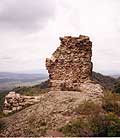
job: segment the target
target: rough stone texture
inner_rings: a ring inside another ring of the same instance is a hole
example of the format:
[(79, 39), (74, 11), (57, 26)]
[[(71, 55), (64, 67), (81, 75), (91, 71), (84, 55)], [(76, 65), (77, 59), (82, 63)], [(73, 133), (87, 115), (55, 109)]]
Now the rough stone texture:
[(46, 66), (48, 70), (50, 81), (51, 89), (54, 90), (79, 90), (79, 85), (87, 80), (91, 79), (92, 71), (92, 64), (91, 60), (92, 52), (91, 47), (92, 49), (92, 43), (89, 39), (89, 37), (80, 35), (81, 36), (77, 37), (65, 36), (64, 38), (60, 38), (61, 44), (53, 54), (51, 58), (52, 59), (46, 59)]
[[(45, 136), (49, 137), (51, 136), (55, 136), (52, 131), (56, 131), (63, 126), (73, 120), (81, 116), (80, 114), (76, 113), (75, 109), (80, 105), (86, 101), (91, 101), (91, 100), (97, 104), (100, 109), (102, 102), (103, 93), (102, 88), (99, 84), (95, 84), (87, 82), (88, 83), (83, 83), (81, 84), (81, 88), (83, 92), (71, 91), (52, 91), (40, 95), (40, 102), (25, 109), (6, 118), (4, 118), (0, 121), (5, 121), (6, 127), (0, 132), (0, 136), (3, 137), (34, 137), (36, 136), (41, 137)], [(42, 134), (43, 130), (47, 130), (47, 134), (44, 133), (44, 135)], [(45, 126), (40, 124), (44, 124), (42, 123), (46, 124)], [(57, 135), (60, 137), (61, 135), (62, 134)], [(34, 132), (32, 133), (29, 132)]]
[(13, 112), (18, 111), (25, 107), (29, 105), (31, 105), (35, 103), (39, 102), (40, 98), (39, 100), (39, 96), (27, 96), (21, 95), (17, 93), (16, 94), (13, 90), (12, 92), (9, 92), (8, 95), (6, 95), (3, 108), (3, 112), (6, 114), (12, 113)]

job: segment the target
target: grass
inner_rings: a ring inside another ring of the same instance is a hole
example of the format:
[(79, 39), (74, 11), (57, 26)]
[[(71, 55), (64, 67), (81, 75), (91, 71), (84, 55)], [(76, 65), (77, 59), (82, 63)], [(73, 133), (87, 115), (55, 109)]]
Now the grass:
[(110, 112), (106, 115), (105, 122), (105, 128), (107, 136), (112, 137), (112, 136), (116, 137), (120, 136), (120, 121), (119, 117), (114, 113)]
[(118, 115), (120, 115), (120, 94), (110, 92), (109, 90), (108, 92), (106, 92), (104, 93), (103, 102), (103, 106), (102, 106), (105, 111), (109, 112), (113, 112)]
[(95, 114), (102, 111), (102, 109), (100, 105), (96, 104), (90, 100), (86, 100), (84, 101), (80, 104), (74, 109), (74, 112), (79, 115), (80, 113), (80, 115), (84, 115)]
[[(83, 103), (82, 103), (75, 108), (73, 112), (78, 116), (78, 118), (74, 120), (72, 120), (72, 121), (61, 128), (58, 130), (61, 131), (63, 133), (64, 133), (65, 136), (69, 137), (73, 137), (94, 136), (94, 135), (96, 136), (98, 135), (98, 131), (100, 131), (101, 127), (102, 126), (103, 126), (101, 121), (102, 119), (102, 118), (101, 112), (103, 112), (102, 107), (101, 109), (100, 105), (96, 104), (90, 100), (88, 101), (83, 101)], [(84, 117), (83, 119), (81, 115), (84, 115)]]
[(97, 137), (101, 136), (99, 137), (108, 136), (113, 137), (120, 136), (120, 120), (118, 116), (113, 113), (108, 113), (103, 115), (98, 113), (98, 114), (96, 117), (95, 115), (89, 116), (86, 117), (86, 120), (82, 119), (79, 119), (73, 120), (69, 123), (65, 125), (61, 128), (58, 130), (61, 132), (67, 137), (83, 137), (90, 136)]
[(120, 95), (120, 80), (118, 80), (114, 85), (114, 89), (113, 90), (115, 93), (119, 93)]
[[(113, 137), (120, 136), (120, 94), (108, 91), (106, 91), (105, 93), (104, 91), (104, 96), (102, 100), (104, 104), (100, 105), (95, 103), (90, 100), (86, 101), (84, 101), (75, 108), (74, 108), (73, 112), (76, 116), (77, 114), (77, 118), (72, 120), (71, 121), (60, 128), (59, 127), (59, 131), (63, 133), (65, 136), (70, 137), (84, 137), (88, 136), (99, 137), (99, 136), (103, 137)], [(39, 117), (37, 121), (36, 119), (36, 115), (34, 113), (29, 119), (28, 126), (29, 124), (29, 128), (26, 130), (25, 130), (28, 135), (35, 136), (45, 136), (48, 125), (47, 127), (47, 120), (42, 119), (42, 121)], [(48, 85), (44, 84), (40, 85), (39, 85), (31, 87), (18, 87), (14, 89), (16, 92), (27, 95), (38, 95), (41, 93), (47, 92), (50, 90), (49, 89)], [(4, 100), (4, 98), (7, 92), (5, 93), (0, 93), (0, 105), (2, 105)], [(4, 129), (5, 126), (6, 128), (6, 124), (4, 122), (0, 122), (0, 130)], [(69, 102), (72, 102), (73, 98), (72, 100), (71, 98)], [(0, 110), (2, 110), (2, 106), (0, 106)], [(3, 116), (1, 112), (0, 111), (0, 115)], [(84, 117), (83, 119), (81, 115), (85, 116)]]
[(6, 128), (7, 127), (6, 123), (2, 120), (0, 120), (0, 132)]
[(17, 93), (18, 93), (29, 96), (33, 96), (40, 95), (38, 94), (44, 93), (49, 91), (49, 88), (48, 83), (50, 82), (46, 81), (44, 82), (41, 83), (41, 84), (33, 86), (29, 87), (31, 86), (27, 87), (26, 86), (22, 87), (17, 87), (12, 90), (15, 91)]
[(3, 92), (0, 92), (0, 118), (4, 117), (5, 116), (2, 110), (3, 108), (4, 101), (5, 97), (8, 93), (7, 91)]
[[(119, 119), (120, 111), (120, 107), (119, 103), (120, 99), (120, 95), (114, 93), (109, 92), (105, 93), (105, 96), (103, 100), (103, 105), (101, 106), (95, 104), (94, 102), (90, 101), (85, 101), (77, 107), (74, 109), (74, 113), (76, 113), (78, 118), (76, 119), (74, 119), (70, 122), (64, 125), (63, 127), (59, 128), (59, 131), (63, 133), (65, 136), (70, 137), (79, 137), (94, 136), (99, 137), (99, 136), (103, 137), (104, 136), (108, 136), (113, 137), (120, 136), (120, 117)], [(85, 115), (83, 119), (81, 115)]]
[(78, 119), (74, 120), (67, 124), (58, 130), (61, 132), (67, 137), (77, 137), (88, 136), (88, 133), (86, 133), (87, 123), (86, 123), (81, 119)]

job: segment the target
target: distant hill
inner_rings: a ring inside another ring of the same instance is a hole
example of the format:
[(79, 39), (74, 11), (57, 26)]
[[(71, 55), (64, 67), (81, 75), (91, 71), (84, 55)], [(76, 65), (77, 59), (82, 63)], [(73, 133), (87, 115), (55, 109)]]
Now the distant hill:
[(103, 86), (105, 88), (111, 90), (114, 88), (114, 84), (119, 80), (112, 77), (103, 75), (99, 73), (93, 72), (92, 75), (92, 79), (96, 82)]
[[(36, 85), (42, 83), (40, 82), (48, 79), (48, 75), (43, 73), (34, 74), (20, 73), (14, 73), (4, 72), (0, 72), (0, 91), (4, 91), (13, 89), (14, 87), (25, 86), (31, 86)], [(93, 72), (92, 75), (92, 79), (96, 82), (100, 84), (107, 89), (108, 89), (112, 90), (114, 86), (115, 83), (120, 80), (120, 78), (115, 78), (110, 76), (106, 76), (99, 73)]]
[(30, 74), (14, 73), (4, 72), (0, 72), (0, 91), (7, 90), (9, 90), (15, 87), (20, 86), (29, 86), (38, 84), (42, 81), (40, 80), (45, 80), (47, 77), (47, 75), (45, 74), (40, 73), (42, 74)]
[(111, 75), (111, 77), (116, 78), (116, 79), (120, 77), (120, 75)]

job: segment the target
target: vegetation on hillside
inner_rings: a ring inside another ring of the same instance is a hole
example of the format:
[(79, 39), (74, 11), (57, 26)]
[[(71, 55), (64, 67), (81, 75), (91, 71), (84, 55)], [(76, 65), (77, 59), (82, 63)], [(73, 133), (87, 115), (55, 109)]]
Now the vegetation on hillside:
[(120, 117), (119, 119), (120, 111), (120, 95), (112, 94), (114, 93), (109, 92), (109, 94), (106, 94), (105, 92), (105, 96), (103, 100), (103, 104), (101, 107), (97, 105), (91, 101), (86, 101), (81, 104), (76, 108), (75, 109), (76, 114), (77, 112), (78, 118), (76, 119), (74, 119), (70, 122), (59, 129), (59, 131), (64, 133), (65, 136), (71, 137), (96, 136), (116, 136), (120, 136)]
[[(27, 87), (28, 86), (24, 87), (26, 86), (21, 87), (17, 87), (12, 90), (12, 91), (16, 91), (14, 92), (19, 93), (23, 95), (33, 96), (34, 94), (34, 96), (38, 95), (42, 93), (48, 92), (49, 91), (48, 80), (46, 81), (41, 83), (41, 84), (33, 86), (29, 87), (31, 86)], [(3, 117), (4, 117), (4, 115), (2, 111), (4, 101), (5, 97), (8, 93), (10, 91), (3, 91), (5, 92), (0, 92), (0, 118)]]
[(0, 118), (3, 117), (4, 117), (3, 111), (2, 110), (5, 97), (5, 95), (9, 92), (5, 91), (7, 92), (0, 92)]
[(117, 80), (119, 79), (116, 79), (112, 77), (103, 75), (100, 73), (92, 72), (92, 80), (93, 80), (97, 83), (98, 83), (106, 89), (109, 90), (113, 90), (114, 88), (114, 84), (119, 81)]
[[(103, 78), (104, 82), (101, 82), (101, 84), (105, 82), (106, 87), (104, 88), (110, 88), (112, 90), (105, 90), (103, 99), (102, 100), (102, 106), (100, 106), (96, 104), (91, 101), (85, 101), (76, 107), (73, 111), (77, 116), (78, 117), (72, 120), (68, 123), (58, 129), (58, 131), (62, 132), (64, 135), (65, 136), (75, 137), (86, 136), (112, 136), (110, 137), (120, 136), (120, 117), (119, 119), (120, 113), (120, 82), (119, 80), (115, 81), (115, 80), (111, 78), (111, 81), (108, 83), (106, 83), (108, 78), (107, 79)], [(29, 87), (18, 87), (13, 89), (13, 91), (15, 91), (18, 93), (31, 96), (32, 95), (38, 95), (42, 93), (50, 91), (49, 90), (48, 80), (38, 85)], [(47, 122), (45, 122), (42, 120), (43, 121), (38, 124), (41, 126), (37, 126), (37, 127), (41, 128), (42, 125), (42, 129), (33, 131), (37, 133), (35, 135), (36, 137), (39, 132), (37, 131), (41, 131), (45, 136), (46, 130), (46, 126)], [(0, 117), (3, 117), (2, 108), (3, 103), (5, 95), (9, 92), (3, 92), (1, 93), (0, 94)], [(5, 124), (4, 122), (0, 122), (0, 130), (4, 129), (5, 128)], [(32, 117), (29, 123), (31, 126), (29, 127), (33, 127), (32, 123), (31, 121), (35, 121), (35, 117), (34, 116)], [(101, 78), (100, 81), (98, 78), (99, 74), (97, 74), (96, 80), (100, 82)], [(112, 86), (110, 87), (109, 87), (111, 82)], [(34, 128), (33, 128), (31, 129), (36, 129)]]
[(103, 106), (102, 106), (105, 111), (109, 112), (113, 112), (119, 116), (120, 114), (120, 94), (114, 93), (109, 91), (104, 93), (103, 102)]
[(27, 86), (21, 87), (17, 87), (12, 90), (15, 91), (17, 93), (18, 93), (29, 96), (34, 96), (32, 95), (36, 96), (34, 95), (40, 95), (38, 94), (44, 93), (49, 91), (49, 89), (48, 82), (49, 84), (48, 80), (46, 81), (41, 83), (41, 84), (33, 86), (25, 87)]
[(118, 80), (114, 85), (114, 91), (115, 93), (119, 93), (120, 95), (120, 77)]

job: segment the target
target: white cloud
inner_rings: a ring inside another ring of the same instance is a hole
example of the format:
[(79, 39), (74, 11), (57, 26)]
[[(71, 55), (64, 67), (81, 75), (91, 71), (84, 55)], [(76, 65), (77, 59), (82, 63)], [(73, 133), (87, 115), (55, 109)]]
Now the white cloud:
[(49, 19), (49, 18), (53, 17), (55, 8), (55, 1), (51, 0), (35, 0), (37, 1), (29, 0), (4, 0), (0, 2), (0, 3), (2, 6), (2, 10), (0, 12), (0, 27), (6, 29), (4, 28), (11, 29), (15, 29), (20, 31), (21, 30), (25, 31), (26, 30), (28, 31), (40, 28), (40, 29), (44, 27)]
[[(37, 1), (29, 0), (2, 0), (3, 3), (0, 3), (0, 7), (2, 7), (3, 11), (0, 10), (0, 26), (1, 30), (0, 35), (0, 43), (1, 41), (0, 50), (0, 71), (15, 71), (34, 70), (38, 70), (41, 68), (45, 68), (45, 58), (50, 57), (52, 53), (59, 45), (59, 37), (66, 35), (73, 35), (77, 36), (81, 34), (90, 36), (93, 43), (93, 54), (94, 70), (97, 71), (107, 73), (119, 73), (120, 63), (120, 46), (119, 48), (120, 42), (120, 0), (74, 0), (35, 0)], [(28, 7), (28, 9), (25, 8)]]

